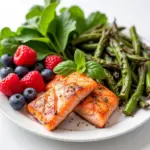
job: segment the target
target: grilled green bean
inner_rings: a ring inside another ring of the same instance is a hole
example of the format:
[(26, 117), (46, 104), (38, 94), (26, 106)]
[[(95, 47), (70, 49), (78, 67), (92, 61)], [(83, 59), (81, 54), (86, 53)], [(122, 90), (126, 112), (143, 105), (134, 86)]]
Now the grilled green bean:
[(80, 45), (81, 48), (87, 50), (95, 50), (96, 49), (98, 44), (96, 43), (92, 44), (84, 44)]
[(102, 37), (100, 39), (97, 47), (94, 54), (94, 57), (97, 58), (101, 57), (102, 54), (105, 46), (106, 46), (107, 42), (109, 38), (109, 35), (111, 30), (109, 30), (106, 32), (104, 28), (102, 35)]
[(139, 76), (140, 76), (138, 85), (136, 90), (134, 94), (133, 94), (128, 102), (125, 107), (123, 111), (125, 115), (130, 116), (131, 116), (136, 109), (137, 107), (138, 101), (139, 103), (140, 98), (142, 95), (143, 94), (145, 81), (146, 71), (147, 70), (145, 65), (141, 65), (143, 66), (140, 66), (139, 71)]
[(113, 50), (119, 63), (120, 65), (121, 63), (121, 69), (122, 67), (121, 71), (123, 83), (121, 91), (119, 95), (119, 98), (120, 96), (121, 100), (123, 100), (127, 101), (129, 96), (129, 92), (131, 87), (131, 72), (128, 61), (124, 52), (116, 40), (112, 40), (112, 46), (114, 47)]
[(135, 51), (136, 56), (137, 55), (140, 55), (141, 51), (141, 47), (140, 38), (139, 38), (137, 33), (136, 30), (135, 26), (132, 26), (130, 29), (130, 33), (132, 40), (132, 44)]
[(118, 95), (118, 93), (115, 86), (116, 86), (116, 83), (113, 77), (110, 72), (106, 69), (105, 68), (106, 79), (105, 79), (109, 88)]
[(72, 41), (72, 45), (76, 45), (82, 43), (92, 40), (99, 40), (101, 36), (101, 33), (88, 33), (90, 34), (85, 34), (80, 36), (76, 39)]
[(141, 56), (129, 54), (126, 54), (127, 58), (132, 61), (136, 63), (142, 63), (150, 60), (150, 58), (146, 58)]

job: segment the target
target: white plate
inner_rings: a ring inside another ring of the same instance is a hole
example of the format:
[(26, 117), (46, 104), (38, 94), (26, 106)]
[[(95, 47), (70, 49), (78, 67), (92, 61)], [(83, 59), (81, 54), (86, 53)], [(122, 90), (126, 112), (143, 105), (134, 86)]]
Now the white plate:
[[(58, 129), (52, 132), (47, 131), (46, 129), (27, 113), (26, 108), (24, 108), (21, 112), (17, 111), (14, 111), (10, 106), (8, 102), (8, 100), (4, 95), (0, 93), (0, 112), (3, 114), (13, 122), (24, 129), (40, 136), (48, 138), (62, 141), (79, 142), (95, 141), (108, 139), (127, 133), (145, 123), (150, 117), (150, 110), (139, 110), (134, 117), (125, 117), (122, 113), (120, 109), (117, 109), (113, 114), (109, 120), (108, 124), (107, 124), (106, 128), (100, 129), (96, 128), (75, 114), (73, 113), (68, 116), (65, 120), (58, 128)], [(143, 41), (146, 42), (147, 44), (147, 41)]]

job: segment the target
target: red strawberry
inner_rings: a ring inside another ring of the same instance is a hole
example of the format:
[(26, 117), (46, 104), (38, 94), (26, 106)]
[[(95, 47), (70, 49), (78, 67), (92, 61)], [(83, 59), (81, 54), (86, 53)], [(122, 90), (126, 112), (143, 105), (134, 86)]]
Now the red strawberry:
[(24, 88), (25, 89), (26, 88), (30, 88), (28, 87), (33, 88), (38, 92), (42, 92), (44, 90), (45, 86), (43, 79), (38, 71), (32, 71), (30, 72), (21, 79), (21, 82)]
[(61, 62), (62, 62), (62, 58), (60, 56), (54, 55), (50, 55), (46, 57), (44, 62), (45, 68), (52, 70), (53, 70), (55, 66)]
[(23, 92), (23, 88), (18, 76), (16, 74), (12, 73), (11, 73), (5, 77), (1, 82), (0, 80), (0, 91), (7, 96), (10, 96), (17, 93), (21, 93)]
[(25, 45), (20, 45), (22, 46), (19, 46), (15, 54), (14, 55), (14, 63), (18, 66), (31, 66), (35, 64), (37, 56), (36, 53), (36, 51), (29, 47)]

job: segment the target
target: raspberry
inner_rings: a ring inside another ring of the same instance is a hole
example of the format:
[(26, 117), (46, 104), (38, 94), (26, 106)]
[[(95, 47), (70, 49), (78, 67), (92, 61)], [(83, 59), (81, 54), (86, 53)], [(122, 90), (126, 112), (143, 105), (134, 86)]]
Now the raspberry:
[(61, 62), (62, 62), (62, 58), (60, 56), (54, 55), (50, 55), (46, 57), (44, 62), (45, 68), (52, 70), (53, 70), (55, 66)]
[(19, 46), (15, 54), (14, 55), (14, 63), (18, 66), (31, 66), (35, 64), (37, 56), (36, 51), (29, 47), (25, 45), (20, 45), (22, 46)]
[(38, 71), (32, 71), (30, 72), (21, 79), (21, 82), (24, 88), (24, 89), (29, 88), (33, 88), (38, 92), (42, 92), (44, 90), (45, 86), (43, 79)]
[(7, 96), (10, 96), (17, 93), (21, 93), (23, 92), (23, 88), (18, 76), (16, 74), (12, 73), (11, 73), (5, 77), (0, 83), (0, 91)]

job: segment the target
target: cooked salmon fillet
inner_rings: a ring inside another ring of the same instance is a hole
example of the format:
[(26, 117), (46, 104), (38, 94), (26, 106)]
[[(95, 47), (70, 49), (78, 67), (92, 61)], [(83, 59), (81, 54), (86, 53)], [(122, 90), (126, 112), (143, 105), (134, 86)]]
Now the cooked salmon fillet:
[(65, 77), (66, 76), (59, 75), (55, 75), (54, 79), (48, 83), (45, 89), (47, 91), (48, 90), (57, 84), (57, 82), (58, 82), (64, 79)]
[(46, 92), (38, 98), (30, 103), (27, 107), (28, 111), (40, 122), (49, 130), (53, 130), (66, 118), (68, 114), (72, 112), (77, 105), (97, 87), (97, 83), (92, 79), (82, 74), (75, 72), (67, 77), (63, 80), (61, 80), (58, 82)]
[(75, 108), (75, 112), (81, 116), (83, 118), (93, 124), (97, 127), (104, 127), (108, 120), (110, 116), (117, 107), (118, 105), (118, 97), (111, 91), (104, 86), (100, 84), (98, 84), (97, 88), (87, 97)]

